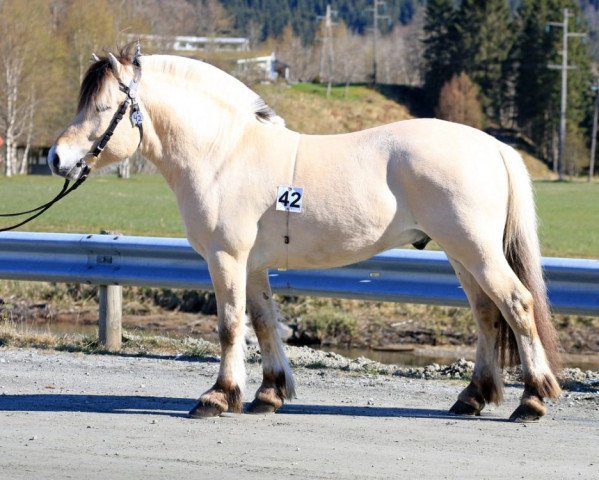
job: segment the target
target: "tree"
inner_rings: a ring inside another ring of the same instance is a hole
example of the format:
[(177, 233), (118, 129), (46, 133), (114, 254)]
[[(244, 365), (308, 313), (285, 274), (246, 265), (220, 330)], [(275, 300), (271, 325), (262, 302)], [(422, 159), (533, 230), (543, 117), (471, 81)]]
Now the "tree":
[(348, 28), (342, 20), (336, 28), (334, 42), (335, 57), (336, 61), (335, 63), (334, 78), (342, 81), (345, 85), (345, 96), (347, 96), (350, 83), (361, 81), (367, 76), (370, 66), (369, 60), (365, 50), (363, 47), (364, 41), (363, 37), (353, 33)]
[(38, 109), (41, 96), (39, 92), (45, 72), (41, 67), (47, 60), (47, 47), (50, 43), (48, 35), (49, 29), (49, 2), (42, 0), (33, 0), (29, 2), (23, 2), (19, 0), (2, 0), (0, 4), (0, 131), (5, 140), (4, 172), (7, 177), (17, 173), (17, 143), (25, 134), (30, 140), (34, 126), (33, 120)]
[(149, 33), (160, 35), (195, 35), (197, 31), (196, 13), (193, 5), (189, 2), (185, 0), (112, 0), (121, 4), (118, 9), (127, 12), (123, 17), (116, 16), (120, 21), (122, 17), (123, 24), (119, 25), (119, 31), (128, 30), (128, 33), (140, 33), (130, 28), (136, 23), (147, 24)]
[(197, 24), (197, 32), (201, 35), (209, 37), (215, 37), (230, 33), (233, 26), (233, 18), (217, 0), (196, 0), (195, 5)]
[(479, 87), (463, 72), (453, 76), (451, 80), (444, 85), (441, 90), (436, 114), (439, 118), (450, 121), (460, 123), (481, 129), (484, 124), (484, 116), (478, 96), (479, 96)]
[(115, 20), (107, 0), (95, 0), (93, 9), (89, 9), (89, 2), (85, 0), (70, 0), (62, 26), (62, 32), (66, 34), (69, 56), (74, 64), (74, 84), (78, 88), (89, 65), (91, 53), (108, 49), (117, 43), (118, 33), (115, 28)]
[[(548, 64), (561, 64), (562, 33), (561, 29), (547, 28), (548, 21), (562, 21), (562, 9), (566, 7), (574, 14), (574, 18), (581, 19), (577, 2), (566, 0), (524, 0), (519, 12), (520, 30), (516, 46), (516, 58), (515, 101), (519, 126), (539, 147), (541, 155), (550, 160), (556, 158), (558, 151), (558, 132), (560, 105), (561, 76), (559, 71), (547, 69)], [(579, 136), (585, 134), (585, 121), (587, 129), (590, 124), (591, 109), (593, 104), (589, 87), (591, 79), (590, 68), (590, 57), (585, 45), (578, 39), (574, 38), (569, 41), (569, 64), (578, 67), (568, 72), (568, 91), (567, 130), (568, 136)], [(584, 24), (577, 23), (576, 31), (585, 31)], [(580, 141), (572, 143), (579, 146)]]
[(506, 94), (506, 80), (504, 67), (513, 44), (513, 37), (511, 33), (509, 5), (505, 0), (487, 0), (483, 2), (476, 0), (463, 0), (456, 18), (457, 37), (459, 50), (459, 54), (454, 60), (456, 67), (456, 71), (465, 71), (480, 88), (483, 106), (487, 116), (501, 123)]
[(425, 90), (430, 106), (434, 107), (437, 103), (440, 91), (443, 85), (448, 82), (458, 70), (456, 63), (457, 53), (456, 48), (457, 44), (456, 15), (453, 4), (453, 0), (429, 0), (426, 7), (424, 26), (424, 58), (426, 67), (425, 80)]
[(275, 52), (278, 59), (290, 65), (290, 79), (296, 81), (311, 81), (318, 77), (318, 62), (316, 59), (316, 52), (312, 46), (305, 46), (300, 38), (294, 34), (293, 29), (291, 25), (287, 25), (280, 36), (275, 38), (271, 38), (266, 41), (264, 46), (268, 49)]
[(423, 47), (424, 8), (417, 8), (413, 14), (411, 22), (406, 25), (396, 25), (391, 32), (379, 39), (379, 56), (377, 68), (377, 75), (380, 83), (418, 86), (422, 85), (424, 72)]

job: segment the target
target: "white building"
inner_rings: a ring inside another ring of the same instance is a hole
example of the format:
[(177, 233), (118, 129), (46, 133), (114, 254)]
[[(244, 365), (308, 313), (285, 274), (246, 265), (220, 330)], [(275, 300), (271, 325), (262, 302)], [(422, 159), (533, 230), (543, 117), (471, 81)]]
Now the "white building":
[(241, 37), (206, 37), (184, 36), (167, 36), (144, 34), (127, 34), (127, 42), (139, 40), (148, 47), (167, 51), (184, 52), (223, 51), (244, 52), (249, 51), (249, 39)]

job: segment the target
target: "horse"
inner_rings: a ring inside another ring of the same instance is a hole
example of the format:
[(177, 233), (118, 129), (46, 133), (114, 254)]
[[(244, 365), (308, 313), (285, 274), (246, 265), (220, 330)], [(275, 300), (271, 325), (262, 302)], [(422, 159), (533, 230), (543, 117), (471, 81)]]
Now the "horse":
[[(347, 134), (311, 135), (291, 131), (261, 97), (232, 76), (202, 61), (167, 55), (132, 56), (130, 49), (94, 59), (82, 82), (76, 115), (49, 150), (48, 161), (53, 174), (75, 180), (85, 168), (98, 169), (130, 157), (137, 149), (156, 166), (175, 195), (189, 243), (206, 260), (216, 296), (221, 360), (215, 384), (201, 396), (188, 416), (196, 418), (214, 417), (226, 412), (242, 412), (245, 381), (244, 348), (245, 315), (247, 310), (260, 345), (263, 380), (246, 412), (271, 414), (295, 396), (295, 382), (278, 330), (278, 312), (269, 284), (268, 269), (299, 269), (332, 267), (355, 263), (390, 248), (412, 244), (421, 249), (432, 239), (446, 252), (467, 297), (479, 331), (474, 374), (449, 411), (456, 415), (479, 415), (487, 403), (502, 401), (501, 367), (521, 362), (524, 390), (519, 404), (510, 417), (511, 421), (536, 421), (547, 412), (544, 398), (555, 398), (560, 394), (558, 344), (551, 317), (541, 266), (536, 214), (530, 177), (519, 154), (513, 148), (475, 128), (435, 119), (412, 119)], [(143, 136), (139, 118), (108, 128), (127, 107), (143, 117)], [(84, 166), (89, 151), (100, 142), (105, 149)], [(111, 128), (108, 143), (101, 134)], [(127, 95), (135, 101), (128, 107)]]

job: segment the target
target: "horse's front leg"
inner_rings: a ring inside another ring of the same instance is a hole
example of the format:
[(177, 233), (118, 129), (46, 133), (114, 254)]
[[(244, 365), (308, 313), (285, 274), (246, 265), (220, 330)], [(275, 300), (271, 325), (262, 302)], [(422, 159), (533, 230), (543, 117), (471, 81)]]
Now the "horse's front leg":
[(282, 406), (285, 400), (295, 397), (295, 390), (293, 377), (290, 366), (286, 357), (282, 341), (278, 329), (278, 310), (273, 298), (266, 271), (261, 271), (248, 275), (247, 295), (248, 309), (255, 332), (258, 339), (262, 356), (263, 374), (263, 380), (249, 409), (249, 413), (267, 413), (274, 412)]
[(207, 260), (216, 295), (218, 316), (218, 329), (221, 348), (221, 360), (219, 373), (215, 385), (201, 396), (197, 404), (189, 413), (190, 417), (195, 418), (213, 417), (225, 412), (241, 412), (243, 390), (245, 386), (244, 344), (246, 285), (246, 266), (247, 258), (236, 258), (222, 250), (212, 255), (208, 256)]

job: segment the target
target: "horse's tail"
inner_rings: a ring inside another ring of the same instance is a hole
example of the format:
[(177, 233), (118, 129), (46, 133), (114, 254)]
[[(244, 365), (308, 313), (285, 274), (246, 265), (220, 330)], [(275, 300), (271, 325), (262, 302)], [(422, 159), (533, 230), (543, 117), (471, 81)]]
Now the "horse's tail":
[[(552, 323), (546, 288), (541, 263), (541, 258), (537, 227), (537, 218), (531, 181), (521, 156), (510, 146), (498, 142), (500, 152), (507, 170), (509, 189), (507, 217), (503, 242), (506, 259), (516, 275), (533, 296), (534, 316), (537, 331), (545, 351), (548, 363), (553, 373), (557, 375), (560, 368), (557, 333)], [(501, 365), (514, 364), (519, 361), (517, 345), (513, 332), (503, 318), (500, 323), (498, 347)]]

